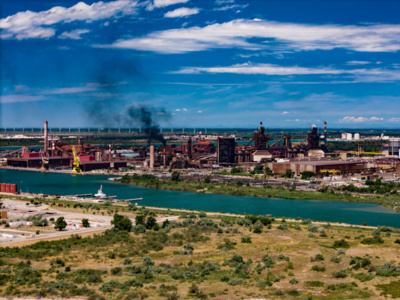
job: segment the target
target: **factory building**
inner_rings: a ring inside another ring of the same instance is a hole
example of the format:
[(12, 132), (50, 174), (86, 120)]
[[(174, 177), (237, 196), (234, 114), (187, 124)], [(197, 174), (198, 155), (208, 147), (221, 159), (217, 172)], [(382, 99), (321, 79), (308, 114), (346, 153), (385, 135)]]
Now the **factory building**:
[(387, 144), (383, 144), (382, 147), (382, 153), (388, 154), (389, 155), (400, 156), (400, 150), (399, 152), (400, 146), (400, 138), (392, 138), (390, 139), (389, 139)]
[(279, 174), (285, 174), (287, 170), (291, 170), (295, 175), (300, 175), (302, 172), (307, 171), (313, 172), (318, 175), (319, 175), (328, 170), (338, 170), (341, 174), (350, 173), (360, 173), (366, 170), (375, 168), (375, 165), (364, 160), (338, 160), (318, 159), (314, 160), (308, 159), (303, 160), (289, 160), (274, 162), (267, 163), (264, 167), (269, 167), (274, 173)]

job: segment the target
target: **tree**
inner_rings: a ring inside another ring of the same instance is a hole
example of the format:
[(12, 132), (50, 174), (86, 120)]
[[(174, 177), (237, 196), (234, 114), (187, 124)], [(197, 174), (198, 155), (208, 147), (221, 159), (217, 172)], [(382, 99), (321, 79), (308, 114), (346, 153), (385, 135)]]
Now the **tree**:
[(132, 221), (128, 218), (122, 215), (116, 214), (114, 214), (114, 218), (111, 222), (111, 224), (115, 226), (113, 227), (119, 230), (123, 230), (130, 231), (132, 227)]
[(55, 225), (54, 229), (55, 227), (55, 229), (60, 231), (64, 229), (65, 227), (66, 229), (67, 224), (65, 220), (64, 221), (64, 217), (60, 217), (56, 220)]
[(142, 214), (138, 214), (140, 215), (136, 215), (135, 220), (135, 224), (136, 226), (142, 224), (140, 225), (145, 225), (145, 216)]
[(292, 178), (293, 176), (293, 174), (291, 169), (287, 169), (285, 173), (284, 177), (288, 178)]
[(173, 181), (177, 181), (175, 182), (179, 181), (180, 174), (181, 173), (177, 171), (173, 171), (171, 176), (171, 180)]
[(273, 175), (273, 171), (268, 167), (266, 167), (265, 170), (266, 175), (268, 176), (272, 176)]
[(263, 174), (264, 172), (264, 166), (262, 165), (258, 165), (260, 166), (256, 166), (254, 169), (254, 174)]
[(242, 186), (243, 184), (244, 183), (240, 180), (239, 179), (236, 183), (237, 186)]
[(155, 226), (156, 222), (156, 219), (155, 218), (150, 216), (150, 218), (149, 216), (146, 222), (146, 227), (147, 229), (151, 229)]
[(90, 227), (90, 224), (88, 219), (82, 219), (82, 223), (83, 227)]
[(204, 180), (204, 183), (210, 183), (211, 181), (211, 176), (209, 175), (207, 175)]

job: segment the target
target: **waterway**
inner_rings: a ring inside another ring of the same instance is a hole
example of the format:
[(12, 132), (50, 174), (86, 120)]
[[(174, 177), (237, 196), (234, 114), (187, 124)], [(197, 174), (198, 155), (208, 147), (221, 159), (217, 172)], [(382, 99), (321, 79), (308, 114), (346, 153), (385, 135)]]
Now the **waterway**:
[(1, 169), (0, 174), (0, 182), (13, 183), (18, 184), (18, 190), (25, 192), (66, 195), (71, 195), (89, 193), (96, 193), (100, 186), (103, 185), (103, 192), (109, 195), (117, 195), (118, 199), (129, 199), (143, 197), (144, 201), (139, 201), (139, 205), (183, 209), (189, 209), (221, 212), (259, 214), (271, 214), (277, 217), (297, 218), (298, 217), (331, 222), (340, 222), (360, 225), (364, 222), (372, 226), (385, 225), (400, 228), (400, 215), (390, 209), (374, 204), (356, 203), (336, 201), (306, 200), (295, 200), (226, 195), (204, 194), (149, 189), (121, 184), (107, 180), (110, 176), (102, 175), (82, 175), (74, 176), (67, 174), (46, 173), (23, 171), (7, 170)]

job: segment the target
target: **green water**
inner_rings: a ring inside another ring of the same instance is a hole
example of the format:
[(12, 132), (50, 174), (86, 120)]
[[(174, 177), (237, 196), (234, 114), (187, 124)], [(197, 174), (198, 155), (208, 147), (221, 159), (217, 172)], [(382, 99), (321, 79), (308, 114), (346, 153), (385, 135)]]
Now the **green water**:
[(375, 226), (382, 225), (400, 228), (400, 215), (389, 209), (378, 205), (370, 204), (335, 201), (305, 200), (297, 200), (262, 198), (225, 195), (203, 194), (148, 189), (120, 184), (106, 179), (111, 176), (95, 175), (74, 176), (67, 174), (60, 174), (22, 171), (6, 170), (0, 170), (0, 182), (14, 183), (18, 184), (18, 189), (27, 192), (66, 195), (89, 193), (96, 193), (100, 186), (103, 185), (103, 192), (109, 195), (117, 195), (119, 199), (129, 199), (143, 197), (144, 200), (140, 202), (141, 205), (150, 206), (204, 210), (208, 211), (257, 214), (269, 214), (294, 218), (298, 217), (324, 221), (358, 224), (365, 222), (369, 225)]

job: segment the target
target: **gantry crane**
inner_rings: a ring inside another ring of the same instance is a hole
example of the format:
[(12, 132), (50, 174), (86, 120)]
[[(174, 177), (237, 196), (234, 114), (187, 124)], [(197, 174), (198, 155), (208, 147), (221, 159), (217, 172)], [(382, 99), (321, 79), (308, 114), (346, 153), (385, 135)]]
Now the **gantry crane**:
[(81, 173), (82, 171), (80, 165), (80, 161), (78, 155), (77, 157), (75, 146), (72, 146), (73, 157), (74, 157), (73, 165), (71, 173), (75, 174), (77, 173)]

